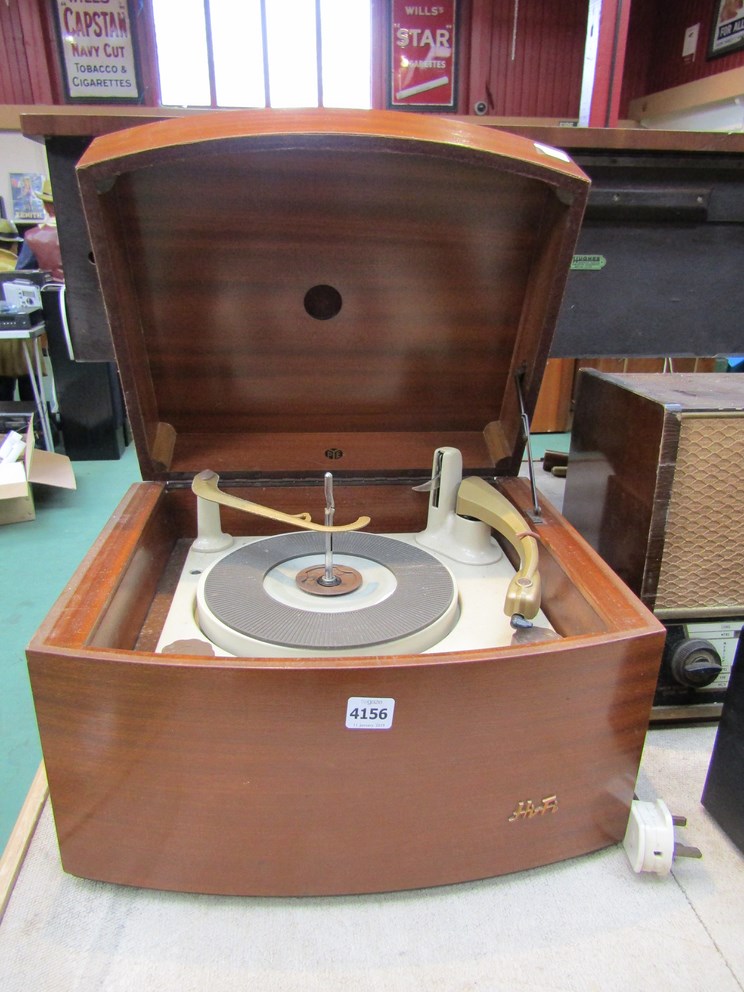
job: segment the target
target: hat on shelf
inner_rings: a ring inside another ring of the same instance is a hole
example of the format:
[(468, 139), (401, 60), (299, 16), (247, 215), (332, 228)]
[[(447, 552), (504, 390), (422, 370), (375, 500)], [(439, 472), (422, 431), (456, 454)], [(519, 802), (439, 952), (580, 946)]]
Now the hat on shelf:
[(49, 179), (45, 179), (43, 183), (42, 189), (40, 195), (41, 200), (48, 203), (53, 201), (52, 187)]
[(12, 221), (5, 218), (0, 218), (0, 241), (7, 242), (22, 242), (23, 238), (20, 236), (16, 226)]

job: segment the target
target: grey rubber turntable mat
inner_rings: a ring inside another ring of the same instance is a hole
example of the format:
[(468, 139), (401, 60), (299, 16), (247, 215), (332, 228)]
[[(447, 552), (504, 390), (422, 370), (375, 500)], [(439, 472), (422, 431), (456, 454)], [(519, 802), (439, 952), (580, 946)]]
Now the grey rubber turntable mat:
[(388, 598), (377, 604), (343, 612), (306, 611), (277, 601), (264, 589), (264, 578), (271, 569), (290, 559), (324, 553), (324, 537), (318, 533), (306, 532), (278, 536), (252, 543), (229, 554), (215, 565), (205, 579), (204, 596), (207, 607), (215, 617), (234, 630), (249, 637), (282, 646), (306, 649), (316, 648), (341, 650), (389, 642), (421, 631), (439, 619), (451, 604), (455, 591), (451, 574), (436, 558), (419, 548), (391, 538), (355, 532), (334, 535), (334, 552), (381, 563), (395, 575), (396, 588)]

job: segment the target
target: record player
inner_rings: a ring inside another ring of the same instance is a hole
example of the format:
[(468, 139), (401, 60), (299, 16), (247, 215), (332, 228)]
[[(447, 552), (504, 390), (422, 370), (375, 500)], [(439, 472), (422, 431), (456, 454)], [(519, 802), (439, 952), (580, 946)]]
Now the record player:
[(77, 167), (80, 186), (144, 482), (131, 488), (28, 648), (28, 660), (63, 865), (72, 874), (125, 884), (195, 892), (266, 895), (362, 893), (437, 885), (498, 875), (583, 854), (616, 843), (625, 832), (665, 635), (659, 623), (528, 481), (517, 475), (587, 194), (588, 180), (563, 152), (522, 138), (444, 119), (386, 112), (218, 112), (148, 125), (95, 139)]

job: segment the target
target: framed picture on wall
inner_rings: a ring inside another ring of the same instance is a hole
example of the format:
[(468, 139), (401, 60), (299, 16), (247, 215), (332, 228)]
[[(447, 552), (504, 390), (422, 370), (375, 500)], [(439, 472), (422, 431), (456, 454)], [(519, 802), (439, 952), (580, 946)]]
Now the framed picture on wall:
[(708, 59), (727, 54), (732, 51), (744, 48), (744, 0), (715, 0), (713, 19), (709, 40), (707, 55)]
[(393, 109), (411, 109), (415, 111), (441, 111), (452, 110), (456, 108), (457, 0), (446, 0), (436, 5), (411, 4), (402, 0), (391, 0), (389, 27), (389, 47), (388, 106)]
[(55, 0), (54, 6), (58, 45), (66, 98), (69, 103), (139, 103), (142, 98), (132, 12), (129, 0), (95, 0), (95, 6), (88, 0)]
[(44, 176), (37, 173), (9, 173), (13, 210), (13, 217), (15, 221), (28, 222), (39, 222), (44, 220), (45, 215), (44, 204), (41, 198)]

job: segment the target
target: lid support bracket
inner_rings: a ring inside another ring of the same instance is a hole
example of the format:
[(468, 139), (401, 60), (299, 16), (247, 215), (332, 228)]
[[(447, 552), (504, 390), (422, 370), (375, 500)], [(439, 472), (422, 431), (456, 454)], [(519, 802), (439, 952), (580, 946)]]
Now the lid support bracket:
[(519, 403), (523, 434), (527, 454), (529, 478), (531, 487), (533, 504), (532, 511), (528, 514), (534, 523), (542, 523), (541, 509), (539, 503), (533, 464), (531, 445), (530, 422), (526, 411), (522, 386), (525, 370), (523, 365), (515, 374), (515, 382)]

